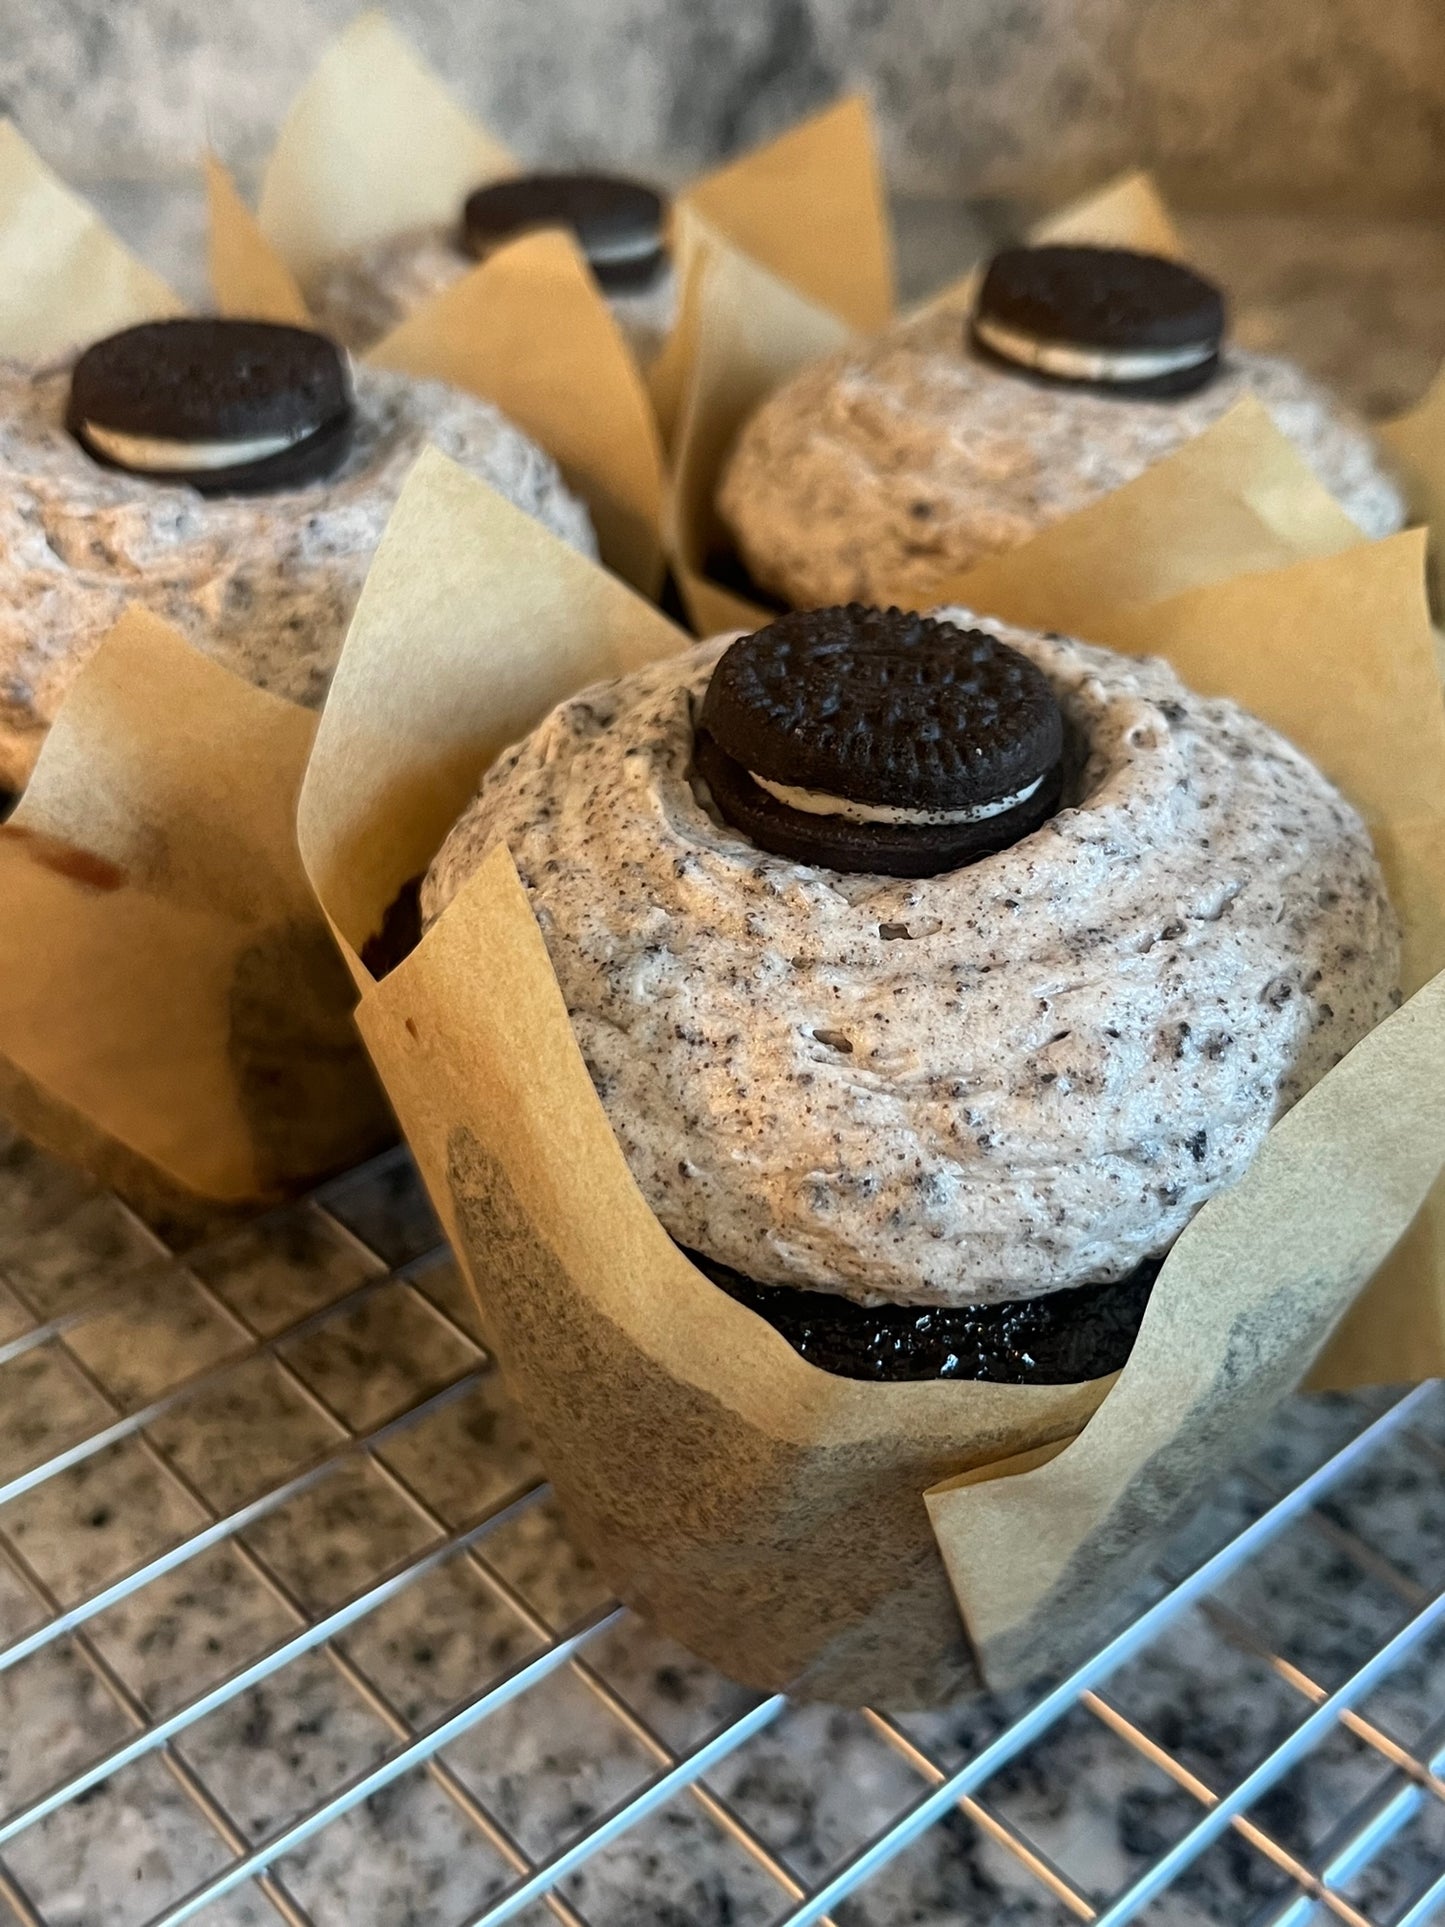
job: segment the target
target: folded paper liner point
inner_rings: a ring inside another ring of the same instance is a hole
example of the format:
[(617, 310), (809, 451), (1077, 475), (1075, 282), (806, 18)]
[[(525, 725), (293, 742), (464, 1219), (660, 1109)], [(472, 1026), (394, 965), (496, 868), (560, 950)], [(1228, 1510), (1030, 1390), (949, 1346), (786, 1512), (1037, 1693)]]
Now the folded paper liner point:
[(683, 601), (696, 632), (702, 636), (736, 628), (754, 629), (771, 619), (769, 611), (709, 577), (709, 562), (728, 539), (715, 505), (716, 483), (739, 429), (768, 394), (811, 362), (854, 339), (848, 326), (734, 247), (722, 235), (697, 224), (688, 261), (688, 284), (694, 304), (687, 321), (696, 331), (676, 429), (664, 521), (665, 539)]
[(1218, 421), (1131, 481), (1039, 532), (1026, 543), (985, 559), (961, 575), (940, 576), (929, 600), (966, 603), (1028, 626), (1057, 628), (1103, 641), (1101, 626), (1116, 625), (1120, 608), (1151, 603), (1237, 575), (1271, 571), (1305, 559), (1330, 556), (1363, 544), (1364, 534), (1331, 496), (1256, 398), (1244, 397)]
[(307, 887), (295, 848), (293, 810), (316, 719), (230, 675), (155, 617), (133, 608), (101, 642), (63, 702), (22, 800), (0, 832), (0, 871), (8, 921), (25, 934), (0, 973), (0, 1105), (13, 1122), (58, 1154), (90, 1166), (150, 1215), (185, 1224), (225, 1208), (271, 1199), (374, 1151), (390, 1137), (389, 1117), (352, 1029), (350, 990)]
[(208, 270), (216, 310), (222, 315), (310, 327), (314, 325), (297, 280), (281, 255), (268, 241), (224, 165), (209, 152), (202, 159), (208, 211)]
[(258, 218), (261, 230), (300, 282), (335, 255), (411, 229), (459, 222), (463, 199), (477, 186), (517, 171), (513, 156), (469, 116), (381, 12), (360, 14), (326, 51), (289, 110), (263, 178)]
[(36, 363), (49, 362), (97, 338), (134, 324), (182, 312), (184, 306), (166, 283), (126, 249), (89, 206), (67, 188), (28, 145), (10, 120), (0, 120), (0, 356)]
[[(581, 1058), (542, 938), (508, 854), (495, 850), (403, 964), (375, 986), (355, 956), (403, 881), (423, 871), (489, 763), (566, 694), (682, 646), (665, 619), (435, 454), (409, 480), (358, 610), (313, 749), (298, 817), (303, 861), (364, 991), (357, 1018), (577, 1538), (621, 1597), (724, 1671), (755, 1686), (853, 1703), (920, 1704), (1023, 1676), (1078, 1648), (1193, 1486), (1225, 1465), (1318, 1353), (1382, 1255), (1411, 1255), (1392, 1288), (1420, 1313), (1385, 1341), (1396, 1378), (1440, 1367), (1441, 1224), (1419, 1206), (1445, 1160), (1440, 1071), (1442, 986), (1431, 985), (1321, 1083), (1242, 1188), (1205, 1215), (1164, 1267), (1137, 1358), (1118, 1380), (1063, 1387), (859, 1383), (815, 1371), (766, 1325), (714, 1289), (672, 1245), (635, 1186)], [(1166, 600), (1094, 610), (1097, 639), (1174, 655), (1278, 719), (1352, 789), (1381, 841), (1411, 937), (1415, 980), (1442, 961), (1423, 906), (1441, 892), (1445, 755), (1423, 595), (1419, 535), (1350, 545), (1248, 575), (1227, 577), (1220, 528), (1238, 527), (1254, 560), (1260, 519), (1229, 520), (1249, 477), (1222, 476), (1206, 452), (1190, 482), (1206, 564), (1137, 565), (1132, 582), (1175, 588)], [(1177, 472), (1125, 504), (1131, 526), (1179, 533)], [(1333, 1211), (1349, 1213), (1348, 1238), (1298, 1188), (1300, 1170), (1328, 1172)], [(1384, 1175), (1377, 1171), (1376, 1108), (1393, 1105)], [(1272, 445), (1245, 443), (1262, 461), (1261, 491), (1276, 500)], [(1347, 708), (1331, 709), (1332, 678), (1346, 665)], [(1040, 1552), (1068, 1548), (1067, 1585)], [(1011, 1534), (1011, 1489), (1029, 1497)], [(1093, 523), (1101, 544), (1127, 531)]]
[(865, 334), (884, 328), (894, 312), (893, 246), (886, 191), (871, 111), (865, 96), (852, 93), (686, 187), (679, 200), (736, 247), (809, 300)]

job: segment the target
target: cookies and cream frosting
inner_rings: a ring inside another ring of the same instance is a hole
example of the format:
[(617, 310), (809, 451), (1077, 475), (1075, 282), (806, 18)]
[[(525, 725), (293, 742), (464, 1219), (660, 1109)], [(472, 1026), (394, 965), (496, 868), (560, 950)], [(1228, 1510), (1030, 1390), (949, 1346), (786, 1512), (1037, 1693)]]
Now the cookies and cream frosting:
[(1006, 550), (1134, 478), (1218, 420), (1245, 395), (1254, 395), (1354, 520), (1372, 537), (1401, 528), (1405, 505), (1364, 424), (1290, 362), (1231, 348), (1209, 385), (1182, 397), (1147, 399), (1035, 379), (968, 349), (961, 315), (940, 310), (822, 359), (772, 394), (744, 427), (722, 478), (718, 506), (751, 573), (762, 586), (802, 608), (856, 599), (926, 606), (946, 581), (993, 553)]
[(1087, 756), (1061, 811), (1032, 836), (967, 868), (915, 881), (839, 874), (763, 853), (718, 820), (692, 772), (693, 726), (722, 642), (709, 643), (567, 701), (495, 766), (438, 854), (423, 888), (424, 918), (434, 920), (496, 842), (509, 846), (529, 894), (589, 1070), (641, 1192), (673, 1237), (759, 1281), (925, 1305), (1007, 1300), (1121, 1275), (1167, 1247), (1206, 1199), (1243, 1175), (1269, 1125), (1397, 1002), (1398, 931), (1367, 832), (1355, 812), (1306, 758), (1231, 702), (1194, 695), (1168, 667), (946, 611), (1013, 644), (1045, 671)]
[[(310, 707), (321, 702), (370, 561), (406, 476), (430, 442), (586, 554), (596, 550), (585, 508), (568, 493), (554, 462), (488, 403), (436, 383), (364, 368), (355, 370), (355, 439), (347, 458), (326, 481), (268, 494), (205, 498), (184, 484), (158, 482), (101, 465), (82, 449), (64, 426), (69, 375), (0, 364), (0, 788), (23, 785), (60, 702), (91, 648), (132, 602), (161, 615), (223, 665), (264, 688)], [(225, 466), (237, 461), (236, 443), (227, 443)]]

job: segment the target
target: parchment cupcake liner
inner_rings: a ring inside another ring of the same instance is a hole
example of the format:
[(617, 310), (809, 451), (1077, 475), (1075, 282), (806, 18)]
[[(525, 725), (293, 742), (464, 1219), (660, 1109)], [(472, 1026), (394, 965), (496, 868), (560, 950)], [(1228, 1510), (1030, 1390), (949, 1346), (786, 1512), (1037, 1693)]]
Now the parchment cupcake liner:
[[(64, 700), (22, 801), (0, 834), (8, 938), (0, 965), (0, 1114), (56, 1153), (88, 1168), (151, 1216), (179, 1229), (289, 1194), (389, 1142), (395, 1130), (351, 1021), (355, 992), (336, 956), (298, 863), (293, 808), (316, 716), (230, 675), (158, 620), (134, 609), (103, 641)], [(183, 309), (172, 290), (140, 264), (6, 123), (0, 126), (0, 355), (55, 365), (94, 336)], [(447, 375), (449, 362), (475, 353), (471, 315), (461, 302), (425, 316), (386, 365), (417, 374)], [(600, 307), (580, 266), (553, 269), (587, 304), (583, 325)], [(251, 272), (243, 207), (225, 230), (234, 255)], [(211, 193), (223, 198), (230, 184), (215, 170)], [(563, 241), (539, 236), (553, 264)], [(287, 290), (278, 278), (270, 291), (279, 307)], [(650, 524), (641, 546), (657, 552)]]
[[(434, 374), (493, 401), (555, 457), (594, 515), (604, 561), (645, 594), (657, 594), (662, 577), (663, 452), (689, 372), (695, 338), (688, 289), (698, 234), (714, 231), (858, 327), (880, 327), (892, 312), (892, 245), (871, 117), (862, 99), (850, 97), (685, 187), (673, 203), (681, 309), (657, 360), (642, 371), (575, 246), (558, 232), (529, 236), (502, 249), (404, 318), (365, 358), (410, 372)], [(208, 162), (213, 287), (224, 313), (293, 321), (305, 315), (304, 287), (320, 266), (358, 248), (419, 228), (452, 226), (468, 191), (519, 168), (496, 136), (471, 119), (380, 12), (361, 15), (327, 50), (288, 112), (264, 175), (258, 214), (253, 217), (216, 160)], [(446, 353), (435, 352), (439, 321)]]
[[(436, 456), (419, 464), (381, 545), (324, 713), (302, 793), (298, 834), (306, 867), (361, 992), (358, 1021), (577, 1538), (621, 1597), (727, 1673), (754, 1686), (849, 1702), (913, 1705), (1021, 1679), (1086, 1649), (1103, 1615), (1192, 1491), (1241, 1451), (1274, 1402), (1322, 1357), (1334, 1382), (1422, 1376), (1445, 1363), (1441, 1220), (1422, 1207), (1445, 1162), (1445, 980), (1425, 981), (1445, 960), (1445, 737), (1423, 594), (1421, 536), (1350, 545), (1243, 576), (1228, 569), (1230, 539), (1254, 568), (1262, 530), (1319, 485), (1266, 435), (1259, 473), (1243, 473), (1238, 428), (1221, 426), (1121, 493), (1072, 547), (1066, 585), (1095, 559), (1106, 593), (1078, 625), (1090, 639), (1169, 655), (1187, 679), (1230, 690), (1317, 758), (1367, 815), (1406, 927), (1410, 999), (1275, 1128), (1245, 1184), (1205, 1207), (1167, 1260), (1132, 1358), (1115, 1381), (1045, 1388), (956, 1383), (864, 1384), (811, 1368), (765, 1323), (710, 1285), (663, 1232), (631, 1178), (582, 1061), (530, 906), (505, 850), (495, 851), (410, 956), (379, 984), (359, 958), (401, 885), (424, 870), (489, 762), (568, 693), (683, 646), (662, 617)], [(1114, 551), (1185, 541), (1193, 530), (1200, 553), (1135, 562), (1132, 583), (1175, 593), (1115, 601)], [(1339, 1321), (1382, 1262), (1363, 1311)], [(1009, 616), (1007, 582), (987, 607)]]
[(20, 805), (0, 831), (0, 883), (10, 935), (0, 973), (0, 1111), (50, 1150), (88, 1167), (150, 1217), (183, 1226), (211, 1221), (216, 1208), (275, 1198), (324, 1173), (351, 1164), (388, 1140), (394, 1128), (351, 1023), (352, 989), (309, 892), (296, 849), (292, 815), (317, 718), (227, 673), (150, 614), (134, 609), (99, 645), (63, 704)]
[[(681, 393), (664, 511), (667, 549), (693, 627), (699, 635), (731, 623), (756, 621), (766, 610), (748, 580), (715, 503), (726, 460), (745, 422), (771, 393), (807, 366), (853, 339), (851, 329), (746, 258), (717, 231), (703, 231), (690, 250), (686, 299), (694, 343)], [(1182, 258), (1186, 249), (1150, 177), (1132, 172), (1034, 225), (1030, 240), (1126, 246)], [(1417, 409), (1376, 431), (1404, 486), (1413, 516), (1432, 529), (1436, 578), (1445, 541), (1445, 381), (1444, 374)], [(1343, 540), (1359, 532), (1321, 487), (1310, 530), (1281, 525), (1284, 546), (1302, 554), (1344, 524)], [(957, 312), (961, 321), (971, 307), (979, 271), (973, 269), (912, 312)], [(1267, 480), (1245, 464), (1240, 474), (1255, 491), (1254, 507), (1269, 520)], [(953, 599), (942, 576), (932, 601)], [(893, 598), (907, 604), (911, 591), (900, 584)], [(1252, 566), (1270, 566), (1287, 555), (1279, 548), (1273, 557)]]

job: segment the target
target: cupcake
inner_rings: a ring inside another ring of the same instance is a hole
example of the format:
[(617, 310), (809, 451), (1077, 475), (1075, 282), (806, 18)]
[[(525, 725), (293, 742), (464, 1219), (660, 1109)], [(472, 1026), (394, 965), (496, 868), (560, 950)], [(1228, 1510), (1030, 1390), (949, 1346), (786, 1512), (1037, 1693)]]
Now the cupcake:
[(367, 568), (406, 475), (425, 446), (432, 443), (579, 549), (596, 554), (589, 520), (549, 458), (489, 404), (444, 385), (362, 367), (352, 370), (329, 339), (305, 330), (253, 322), (171, 319), (143, 324), (94, 344), (69, 369), (0, 365), (0, 788), (22, 788), (67, 689), (96, 642), (133, 603), (160, 615), (219, 663), (262, 688), (314, 709), (322, 700)]
[(498, 180), (469, 195), (454, 226), (416, 229), (393, 235), (327, 262), (307, 282), (304, 291), (311, 312), (346, 345), (360, 352), (385, 335), (421, 302), (445, 290), (496, 249), (525, 234), (549, 227), (571, 231), (640, 364), (647, 365), (659, 351), (674, 318), (678, 290), (667, 248), (668, 202), (656, 189), (631, 180), (598, 173), (540, 173)]
[(1124, 249), (1052, 245), (1007, 250), (991, 261), (967, 320), (948, 308), (931, 311), (812, 365), (768, 398), (742, 430), (725, 470), (717, 503), (750, 575), (764, 591), (799, 606), (863, 599), (936, 600), (940, 585), (1131, 480), (1217, 420), (1244, 396), (1255, 396), (1362, 530), (1379, 537), (1403, 526), (1404, 503), (1365, 426), (1292, 363), (1227, 345), (1224, 301), (1218, 289), (1180, 263)]
[(489, 770), (421, 883), (422, 924), (433, 925), (498, 844), (517, 864), (590, 1076), (633, 1177), (656, 1218), (713, 1282), (766, 1319), (810, 1362), (853, 1378), (1073, 1384), (1114, 1372), (1125, 1362), (1162, 1257), (1202, 1205), (1244, 1175), (1272, 1123), (1398, 1003), (1399, 929), (1362, 819), (1308, 759), (1230, 700), (1195, 695), (1169, 667), (949, 609), (927, 618), (852, 604), (789, 616), (741, 640), (706, 642), (568, 699)]

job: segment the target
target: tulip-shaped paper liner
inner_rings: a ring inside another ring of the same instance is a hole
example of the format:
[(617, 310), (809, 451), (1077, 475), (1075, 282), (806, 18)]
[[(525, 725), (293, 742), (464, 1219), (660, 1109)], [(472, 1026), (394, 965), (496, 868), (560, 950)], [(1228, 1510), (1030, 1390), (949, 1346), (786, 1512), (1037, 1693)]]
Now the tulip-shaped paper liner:
[[(947, 1471), (1075, 1433), (1103, 1389), (862, 1385), (815, 1372), (770, 1330), (714, 1289), (671, 1244), (633, 1184), (585, 1071), (527, 901), (502, 853), (404, 964), (363, 997), (362, 1027), (448, 1230), (477, 1288), (485, 1323), (582, 1540), (623, 1595), (738, 1675), (844, 1697), (885, 1675), (894, 1699), (929, 1698), (973, 1681), (973, 1669), (930, 1538), (920, 1493)], [(369, 984), (358, 953), (400, 885), (426, 866), (487, 763), (567, 693), (686, 645), (667, 620), (434, 455), (426, 457), (407, 486), (363, 594), (314, 751), (299, 820), (306, 865), (360, 984)]]
[[(472, 119), (379, 11), (361, 15), (331, 45), (289, 109), (262, 184), (259, 227), (302, 284), (320, 267), (351, 250), (415, 229), (455, 224), (470, 190), (518, 171), (519, 165), (497, 138)], [(883, 327), (894, 307), (892, 241), (875, 133), (866, 102), (851, 95), (687, 185), (676, 198), (805, 294), (865, 330)]]
[(48, 363), (95, 338), (139, 322), (181, 312), (183, 305), (171, 289), (128, 251), (106, 228), (97, 215), (48, 169), (8, 120), (0, 120), (0, 356), (31, 363)]
[[(1118, 649), (1165, 655), (1194, 688), (1233, 696), (1304, 748), (1360, 808), (1375, 840), (1403, 928), (1402, 986), (1415, 995), (1276, 1125), (1244, 1183), (1205, 1207), (1171, 1252), (1129, 1363), (1091, 1427), (1047, 1464), (990, 1470), (929, 1494), (928, 1506), (988, 1678), (1005, 1684), (1076, 1656), (1148, 1549), (1140, 1523), (1164, 1520), (1249, 1428), (1273, 1382), (1276, 1397), (1314, 1365), (1317, 1384), (1402, 1383), (1436, 1374), (1445, 1358), (1445, 1006), (1445, 826), (1445, 738), (1424, 589), (1424, 536), (1419, 530), (1272, 571), (1191, 589), (1154, 605), (1111, 608), (1089, 579), (1057, 566), (1059, 537), (1073, 543), (1075, 567), (1087, 564), (1085, 535), (1103, 557), (1141, 525), (1129, 498), (1154, 486), (1148, 476), (1095, 508), (958, 583), (957, 594), (1017, 621), (1075, 628)], [(1035, 570), (1029, 552), (1056, 547)]]
[[(0, 1113), (54, 1150), (90, 1167), (148, 1211), (181, 1222), (208, 1216), (210, 1207), (276, 1197), (377, 1147), (392, 1128), (349, 1017), (354, 992), (335, 962), (296, 857), (292, 808), (316, 719), (235, 679), (158, 622), (135, 611), (104, 641), (63, 702), (21, 805), (0, 834), (8, 939), (0, 969)], [(180, 304), (50, 172), (8, 125), (0, 127), (0, 260), (8, 265), (0, 307), (0, 351), (54, 363), (95, 335), (178, 311)]]
[[(621, 333), (572, 238), (559, 231), (543, 231), (512, 242), (463, 275), (453, 286), (423, 302), (362, 357), (370, 364), (421, 378), (437, 379), (490, 401), (557, 460), (569, 483), (587, 503), (605, 562), (645, 594), (657, 594), (664, 570), (659, 536), (664, 474), (661, 442), (645, 385)], [(212, 285), (222, 313), (310, 324), (299, 282), (264, 234), (221, 165), (211, 156), (206, 163)]]
[(208, 1206), (276, 1197), (299, 1181), (352, 1163), (387, 1139), (390, 1122), (350, 1020), (352, 998), (294, 848), (294, 808), (316, 718), (230, 675), (150, 614), (133, 609), (98, 647), (67, 696), (18, 809), (0, 829), (0, 869), (11, 941), (0, 977), (0, 1102), (12, 1121), (55, 1152), (86, 1164), (148, 1212), (183, 1221), (209, 1216)]
[[(436, 456), (416, 470), (376, 558), (318, 733), (299, 814), (302, 857), (363, 994), (357, 1017), (429, 1189), (477, 1293), (485, 1326), (580, 1541), (621, 1596), (722, 1669), (752, 1684), (842, 1700), (916, 1704), (978, 1683), (1016, 1675), (1015, 1652), (1066, 1650), (1092, 1627), (1097, 1588), (1082, 1588), (1078, 1614), (1028, 1567), (972, 1621), (976, 1555), (950, 1524), (954, 1482), (1069, 1454), (1110, 1412), (1111, 1381), (1059, 1387), (849, 1381), (807, 1366), (770, 1327), (711, 1286), (670, 1242), (632, 1181), (576, 1046), (540, 934), (506, 851), (494, 851), (408, 958), (376, 985), (359, 958), (401, 884), (425, 869), (487, 764), (565, 694), (679, 647), (682, 639), (654, 612)], [(1158, 1463), (1171, 1451), (1174, 1477), (1151, 1482), (1133, 1452), (1140, 1425), (1126, 1425), (1090, 1487), (1110, 1508), (1096, 1552), (1109, 1573), (1132, 1570), (1185, 1492), (1240, 1448), (1273, 1401), (1304, 1373), (1367, 1272), (1405, 1230), (1444, 1159), (1436, 1038), (1432, 1053), (1386, 1051), (1398, 1120), (1383, 1148), (1398, 1170), (1388, 1188), (1369, 1184), (1378, 1145), (1357, 1127), (1361, 1057), (1319, 1087), (1308, 1119), (1359, 1230), (1346, 1265), (1299, 1220), (1290, 1159), (1273, 1150), (1239, 1209), (1209, 1218), (1165, 1267), (1138, 1347), (1158, 1375), (1126, 1368), (1130, 1410), (1147, 1411)], [(1383, 676), (1379, 696), (1355, 722), (1358, 758), (1417, 755), (1439, 785), (1443, 753), (1417, 717), (1421, 673), (1432, 673), (1419, 590), (1418, 537), (1239, 582), (1237, 652), (1262, 646), (1246, 614), (1251, 592), (1266, 635), (1302, 594), (1310, 622), (1280, 622), (1273, 674), (1325, 690), (1342, 653), (1417, 669)], [(1387, 850), (1397, 821), (1395, 788), (1363, 800)], [(1397, 871), (1409, 914), (1439, 841)], [(1030, 1534), (1071, 1544), (1072, 1520), (1034, 1515)], [(1198, 483), (1199, 525), (1210, 525), (1215, 480), (1206, 461)], [(1425, 998), (1400, 1023), (1436, 1030), (1439, 1006)], [(1283, 1212), (1296, 1231), (1287, 1249), (1264, 1231)], [(1374, 594), (1375, 570), (1412, 593)], [(1195, 1395), (1187, 1406), (1171, 1400), (1186, 1375)], [(1193, 1303), (1202, 1276), (1212, 1292), (1208, 1310)], [(984, 1490), (1006, 1511), (1007, 1481)], [(1006, 1608), (1011, 1645), (992, 1640)]]
[[(424, 301), (366, 356), (381, 365), (447, 380), (493, 401), (556, 458), (593, 513), (604, 561), (646, 595), (661, 588), (662, 443), (685, 373), (692, 330), (680, 324), (646, 381), (575, 246), (554, 233), (530, 236), (496, 252), (446, 293)], [(217, 162), (208, 163), (213, 283), (221, 312), (295, 320), (306, 281), (318, 268), (355, 248), (415, 229), (454, 226), (467, 192), (517, 166), (496, 140), (470, 118), (381, 15), (368, 12), (331, 46), (289, 112), (265, 178), (258, 217), (252, 217)], [(677, 204), (679, 245), (698, 213), (815, 295), (869, 326), (882, 326), (892, 307), (891, 240), (871, 124), (862, 100), (850, 98), (688, 188)]]
[[(685, 326), (694, 337), (681, 398), (664, 516), (668, 553), (693, 627), (698, 634), (765, 619), (767, 610), (748, 580), (715, 505), (719, 484), (737, 435), (768, 394), (825, 354), (848, 345), (850, 330), (743, 257), (717, 233), (702, 231), (693, 238), (684, 301)], [(1216, 494), (1218, 567), (1207, 544), (1185, 540), (1172, 564), (1172, 544), (1150, 543), (1143, 564), (1153, 572), (1175, 570), (1174, 587), (1215, 579), (1236, 569), (1272, 567), (1361, 539), (1360, 532), (1270, 426), (1262, 405), (1248, 401), (1234, 409), (1236, 443), (1217, 443), (1222, 481), (1231, 462), (1241, 478), (1236, 502)], [(1126, 246), (1178, 256), (1185, 249), (1150, 178), (1132, 173), (1035, 225), (1029, 238)], [(1417, 516), (1445, 532), (1445, 382), (1444, 377), (1420, 409), (1380, 433), (1408, 485)], [(979, 275), (974, 271), (932, 297), (917, 311), (969, 310)], [(1249, 518), (1258, 523), (1250, 557), (1239, 547)], [(929, 600), (944, 600), (952, 592), (943, 571)], [(1107, 564), (1128, 571), (1131, 559), (1120, 556)], [(1076, 539), (1072, 521), (1063, 543)]]

